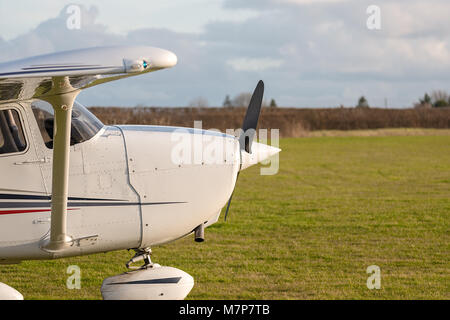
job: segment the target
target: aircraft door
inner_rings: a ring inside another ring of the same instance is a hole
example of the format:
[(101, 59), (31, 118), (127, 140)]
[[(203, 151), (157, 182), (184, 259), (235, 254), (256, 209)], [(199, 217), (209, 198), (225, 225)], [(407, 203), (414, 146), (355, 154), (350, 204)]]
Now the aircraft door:
[(38, 158), (33, 137), (25, 111), (21, 106), (15, 104), (13, 105), (4, 105), (0, 106), (0, 177), (1, 175), (0, 189), (2, 193), (7, 190), (22, 194), (25, 193), (46, 194), (39, 164), (46, 159), (40, 159)]
[[(40, 163), (45, 159), (40, 159), (36, 151), (35, 143), (29, 122), (27, 110), (18, 104), (0, 105), (0, 236), (0, 242), (5, 241), (18, 241), (38, 239), (46, 233), (48, 228), (32, 222), (41, 218), (41, 214), (46, 214), (47, 208), (43, 207), (47, 193), (41, 172)], [(22, 226), (20, 230), (10, 227), (13, 222)]]

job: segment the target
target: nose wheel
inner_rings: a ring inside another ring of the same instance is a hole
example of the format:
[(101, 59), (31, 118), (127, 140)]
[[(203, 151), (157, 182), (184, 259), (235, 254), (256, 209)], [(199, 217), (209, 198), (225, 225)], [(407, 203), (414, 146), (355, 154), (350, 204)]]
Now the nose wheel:
[[(151, 261), (151, 257), (152, 249), (148, 248), (139, 248), (133, 249), (135, 252), (134, 256), (126, 263), (126, 268), (135, 270), (129, 270), (121, 274), (109, 277), (104, 280), (101, 287), (102, 299), (109, 300), (180, 300), (185, 298), (191, 290), (194, 284), (194, 279), (190, 275), (183, 271), (172, 267), (162, 266)], [(139, 266), (138, 262), (142, 261), (143, 265)], [(1, 297), (1, 286), (0, 288), (0, 299)]]
[[(129, 269), (143, 269), (152, 268), (154, 265), (151, 260), (151, 256), (152, 252), (151, 248), (145, 248), (141, 249), (132, 249), (136, 252), (134, 256), (126, 263), (126, 267)], [(140, 261), (144, 261), (144, 263), (141, 267), (131, 265)]]

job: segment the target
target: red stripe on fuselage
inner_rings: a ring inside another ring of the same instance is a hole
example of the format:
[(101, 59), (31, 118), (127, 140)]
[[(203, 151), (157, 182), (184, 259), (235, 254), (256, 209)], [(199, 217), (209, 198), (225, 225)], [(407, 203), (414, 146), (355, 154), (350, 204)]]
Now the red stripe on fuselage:
[[(26, 213), (30, 213), (47, 212), (51, 212), (51, 209), (37, 209), (33, 210), (12, 210), (0, 211), (0, 215), (17, 214)], [(79, 210), (79, 208), (69, 208), (68, 211), (71, 210)]]

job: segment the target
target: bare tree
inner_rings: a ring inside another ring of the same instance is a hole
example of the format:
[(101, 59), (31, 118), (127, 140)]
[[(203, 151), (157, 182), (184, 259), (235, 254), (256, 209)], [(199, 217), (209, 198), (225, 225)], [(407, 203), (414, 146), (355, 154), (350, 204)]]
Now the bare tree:
[(449, 96), (447, 92), (443, 90), (436, 90), (431, 93), (431, 99), (433, 107), (445, 107), (449, 106)]
[(189, 103), (189, 107), (197, 108), (201, 108), (208, 107), (209, 105), (208, 101), (206, 98), (202, 97), (196, 97)]
[(248, 92), (242, 92), (233, 98), (232, 105), (236, 107), (246, 107), (250, 104), (251, 96), (252, 98), (252, 93)]
[(415, 104), (414, 103), (414, 108), (420, 109), (421, 108), (430, 108), (432, 107), (432, 103), (431, 98), (428, 94), (429, 93), (425, 93), (423, 98), (418, 100), (420, 101), (419, 102)]
[(448, 100), (449, 96), (447, 92), (443, 90), (433, 90), (431, 94), (431, 100), (434, 102), (441, 100)]

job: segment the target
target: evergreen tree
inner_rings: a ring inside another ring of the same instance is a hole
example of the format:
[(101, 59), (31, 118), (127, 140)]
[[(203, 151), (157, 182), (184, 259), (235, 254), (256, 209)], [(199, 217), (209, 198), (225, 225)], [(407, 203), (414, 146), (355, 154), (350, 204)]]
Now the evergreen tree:
[(361, 96), (358, 101), (358, 103), (356, 107), (363, 107), (368, 108), (369, 106), (369, 105), (365, 97), (363, 96)]
[(273, 108), (277, 108), (278, 107), (274, 99), (271, 99), (270, 103), (270, 107)]
[(223, 107), (232, 107), (232, 103), (229, 95), (226, 95), (226, 97), (223, 103)]
[(426, 93), (425, 92), (424, 98), (419, 100), (421, 104), (431, 104), (431, 97)]

